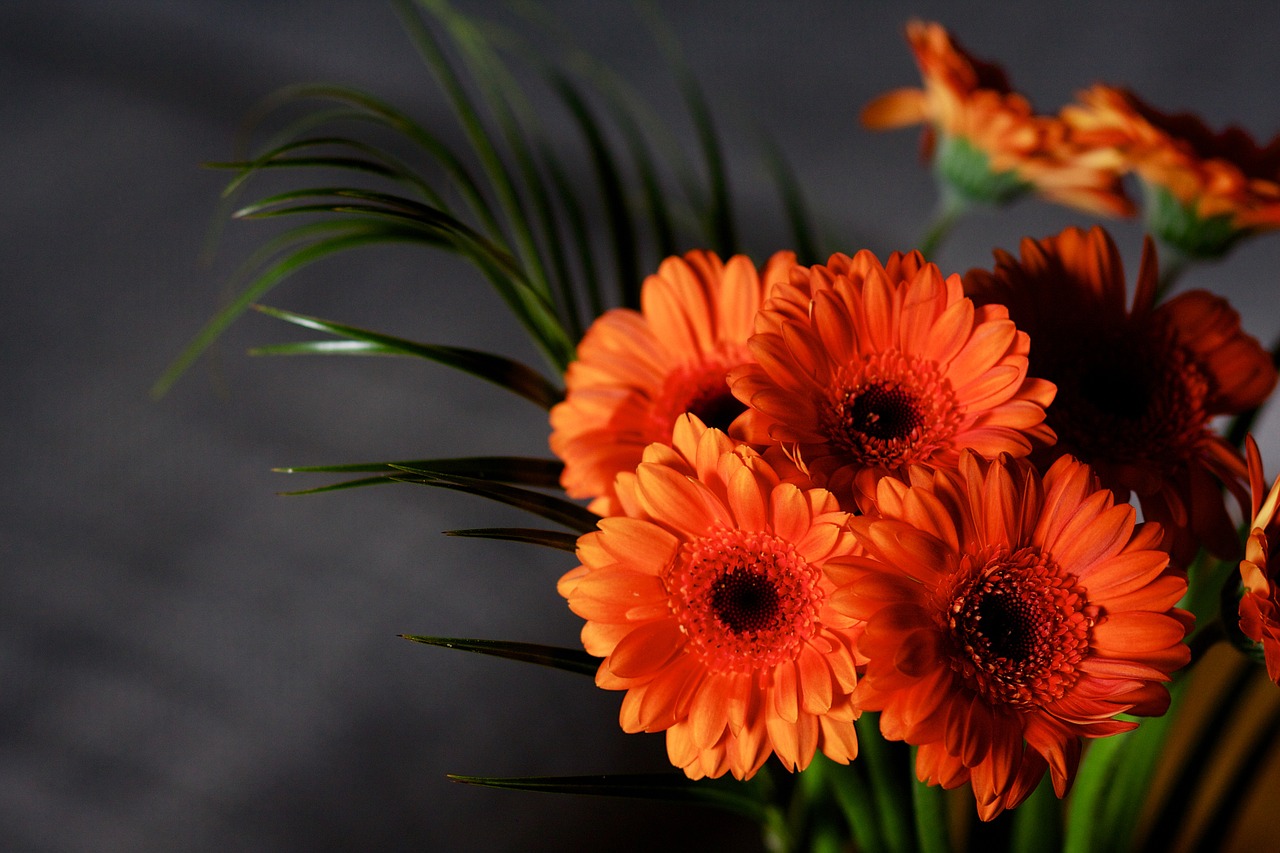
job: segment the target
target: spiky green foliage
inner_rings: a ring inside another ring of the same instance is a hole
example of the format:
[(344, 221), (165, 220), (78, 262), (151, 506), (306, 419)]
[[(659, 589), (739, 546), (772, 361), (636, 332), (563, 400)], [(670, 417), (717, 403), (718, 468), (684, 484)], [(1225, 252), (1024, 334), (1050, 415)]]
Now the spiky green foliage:
[[(547, 410), (562, 398), (560, 380), (589, 324), (611, 306), (639, 307), (642, 278), (667, 256), (695, 247), (730, 255), (738, 243), (727, 162), (710, 104), (660, 20), (648, 19), (696, 137), (693, 159), (665, 122), (607, 65), (576, 48), (536, 3), (511, 2), (537, 34), (537, 44), (457, 11), (445, 0), (391, 0), (439, 95), (451, 108), (453, 127), (428, 126), (376, 95), (337, 85), (309, 84), (290, 87), (266, 99), (250, 118), (244, 156), (207, 165), (232, 173), (222, 197), (227, 212), (235, 221), (281, 224), (242, 265), (233, 278), (234, 297), (207, 322), (154, 386), (162, 395), (233, 322), (251, 308), (324, 337), (257, 347), (254, 355), (410, 356), (432, 361), (489, 381)], [(545, 361), (541, 370), (499, 354), (439, 343), (426, 343), (260, 304), (275, 287), (312, 264), (343, 252), (398, 243), (454, 256), (468, 263), (477, 285), (493, 289)], [(573, 553), (579, 534), (595, 530), (599, 517), (558, 494), (560, 462), (502, 455), (281, 468), (289, 474), (338, 474), (340, 481), (285, 493), (311, 495), (397, 482), (443, 488), (507, 504), (564, 528), (487, 527), (446, 531), (453, 536), (519, 542)], [(703, 802), (776, 824), (758, 790), (716, 782), (695, 784), (679, 777), (608, 776), (559, 779), (454, 777), (469, 784)], [(409, 636), (413, 641), (594, 674), (598, 661), (581, 651), (505, 641)], [(777, 150), (767, 145), (766, 166), (780, 188), (780, 217), (789, 222), (802, 255), (814, 253), (800, 191)], [(546, 129), (554, 122), (577, 133), (569, 145)], [(252, 195), (267, 175), (275, 176), (275, 192)]]

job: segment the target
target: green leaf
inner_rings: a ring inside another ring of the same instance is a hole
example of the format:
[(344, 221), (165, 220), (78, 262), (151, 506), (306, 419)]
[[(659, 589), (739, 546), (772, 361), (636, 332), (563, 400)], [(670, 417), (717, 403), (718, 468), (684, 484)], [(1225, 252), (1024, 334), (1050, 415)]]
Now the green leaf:
[(527, 457), (497, 456), (467, 457), (311, 466), (292, 466), (272, 469), (280, 473), (375, 473), (400, 474), (406, 471), (428, 472), (447, 475), (458, 475), (534, 487), (557, 488), (564, 464), (558, 460)]
[[(376, 354), (394, 354), (424, 358), (481, 377), (547, 409), (562, 399), (563, 394), (556, 386), (526, 365), (504, 357), (471, 349), (418, 343), (346, 325), (255, 304), (255, 310), (303, 327), (326, 332), (377, 347)], [(305, 345), (294, 344), (295, 353), (308, 353)]]
[(459, 35), (460, 20), (445, 3), (434, 0), (420, 0), (416, 4), (405, 0), (396, 0), (393, 4), (399, 13), (410, 37), (449, 99), (468, 139), (473, 153), (477, 156), (501, 207), (527, 269), (530, 281), (543, 297), (549, 298), (551, 294), (536, 242), (528, 224), (529, 218), (516, 187), (516, 183), (493, 142), (495, 136), (485, 124), (478, 109), (440, 45), (414, 7), (420, 7), (449, 27), (457, 44), (465, 53), (471, 44)]
[(599, 188), (604, 204), (614, 251), (614, 261), (623, 306), (638, 307), (641, 276), (634, 221), (627, 203), (622, 177), (600, 127), (581, 93), (564, 76), (554, 76), (551, 82), (576, 122), (587, 143)]
[[(304, 267), (335, 253), (380, 242), (422, 241), (422, 233), (390, 225), (345, 220), (332, 223), (314, 223), (287, 233), (263, 248), (275, 251), (292, 241), (308, 239), (308, 244), (289, 253), (256, 276), (245, 290), (210, 319), (150, 389), (154, 397), (162, 396), (185, 371), (226, 329), (240, 315), (275, 286)], [(339, 231), (335, 236), (311, 239), (311, 235), (322, 230)], [(257, 261), (264, 252), (259, 252), (250, 260)]]
[(516, 507), (582, 533), (590, 532), (596, 529), (600, 517), (581, 506), (563, 499), (527, 490), (467, 477), (443, 475), (428, 471), (419, 471), (406, 467), (405, 473), (397, 478), (401, 481), (457, 490)]
[(414, 642), (505, 658), (521, 662), (532, 663), (594, 677), (601, 660), (581, 650), (526, 643), (477, 639), (450, 638), (415, 635), (399, 635), (403, 638)]
[(676, 39), (665, 22), (653, 10), (643, 7), (651, 30), (658, 43), (667, 64), (674, 74), (697, 135), (709, 190), (707, 209), (703, 211), (709, 237), (715, 250), (725, 257), (738, 251), (726, 163), (712, 113), (696, 76), (683, 57)]
[(771, 138), (764, 137), (763, 144), (765, 164), (777, 188), (792, 235), (792, 246), (802, 264), (823, 263), (827, 257), (821, 254), (813, 235), (808, 208), (801, 187), (781, 150)]
[[(250, 128), (262, 122), (271, 113), (284, 106), (307, 100), (325, 100), (353, 106), (358, 112), (353, 117), (367, 120), (415, 143), (443, 170), (455, 189), (461, 194), (474, 214), (481, 220), (490, 237), (497, 238), (502, 234), (497, 220), (481, 189), (461, 159), (433, 133), (390, 104), (359, 90), (327, 84), (301, 84), (283, 88), (265, 100), (247, 123)], [(297, 126), (312, 127), (316, 124), (305, 116)], [(271, 147), (281, 144), (282, 140)]]
[(576, 551), (578, 536), (561, 532), (527, 528), (477, 528), (444, 531), (445, 535), (458, 537), (492, 539), (502, 541), (509, 541), (540, 545), (572, 553)]
[(458, 474), (484, 480), (517, 484), (541, 488), (556, 488), (564, 465), (556, 460), (516, 457), (464, 457), (453, 459), (412, 460), (403, 461), (317, 466), (299, 466), (273, 469), (281, 473), (373, 473), (379, 475), (302, 490), (283, 492), (285, 496), (311, 495), (367, 486), (402, 482), (405, 470), (430, 471), (441, 474)]
[(626, 774), (571, 776), (485, 777), (450, 774), (449, 779), (461, 783), (501, 789), (684, 802), (705, 805), (741, 815), (761, 824), (768, 819), (766, 804), (750, 794), (751, 785), (720, 779), (691, 780), (677, 774)]

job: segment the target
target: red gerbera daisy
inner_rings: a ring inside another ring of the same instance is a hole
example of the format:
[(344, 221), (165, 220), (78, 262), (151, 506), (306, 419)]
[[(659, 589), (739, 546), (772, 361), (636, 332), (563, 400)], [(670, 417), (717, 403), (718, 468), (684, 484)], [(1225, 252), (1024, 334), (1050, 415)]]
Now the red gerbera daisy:
[(830, 558), (851, 554), (854, 544), (846, 519), (831, 493), (785, 485), (754, 451), (686, 415), (678, 421), (672, 447), (651, 446), (635, 473), (618, 485), (628, 515), (601, 519), (598, 531), (580, 537), (577, 554), (582, 564), (562, 577), (558, 588), (573, 611), (587, 620), (581, 636), (587, 651), (603, 658), (595, 681), (603, 688), (627, 691), (620, 714), (624, 731), (666, 731), (669, 757), (691, 777), (752, 776), (772, 753), (790, 770), (806, 768), (817, 750), (845, 764), (857, 754), (850, 694), (856, 683), (854, 648), (861, 624), (828, 608), (831, 585), (824, 568)]
[(1264, 497), (1266, 489), (1261, 459), (1251, 436), (1248, 440), (1248, 456), (1252, 503), (1250, 531), (1240, 569), (1244, 590), (1239, 606), (1239, 624), (1242, 631), (1249, 639), (1261, 644), (1269, 676), (1273, 682), (1280, 684), (1280, 573), (1280, 477)]
[(1084, 738), (1110, 735), (1133, 729), (1137, 723), (1115, 719), (1117, 714), (1158, 715), (1167, 710), (1168, 694), (1161, 682), (1190, 659), (1184, 640), (1192, 617), (1172, 607), (1186, 591), (1185, 576), (1170, 570), (1157, 525), (1135, 523), (1135, 510), (1102, 487), (1087, 466), (1069, 457), (1060, 458), (1042, 479), (1026, 460), (985, 461), (966, 452), (957, 471), (913, 471), (910, 484), (888, 477), (878, 483), (878, 517), (855, 517), (850, 523), (867, 556), (843, 560), (831, 568), (839, 586), (832, 605), (867, 624), (858, 649), (870, 659), (853, 697), (860, 710), (879, 710), (884, 737), (918, 745), (917, 774), (922, 781), (950, 788), (971, 780), (980, 816), (986, 821), (1023, 800), (1038, 784), (1047, 765), (1059, 798), (1069, 789)]
[(842, 496), (871, 490), (876, 477), (915, 464), (955, 466), (962, 448), (972, 448), (989, 457), (1004, 452), (1018, 457), (1054, 437), (1043, 421), (1054, 391), (1051, 383), (1027, 377), (1028, 340), (999, 305), (976, 307), (963, 295), (960, 276), (944, 277), (917, 252), (891, 255), (884, 265), (869, 251), (852, 256), (834, 254), (825, 266), (793, 267), (788, 283), (777, 285), (758, 318), (750, 345), (756, 361), (730, 372), (732, 392), (750, 407), (733, 425), (733, 435), (757, 446), (780, 446), (817, 484)]
[(690, 411), (712, 427), (726, 428), (743, 408), (729, 391), (725, 379), (728, 370), (751, 359), (746, 343), (769, 281), (782, 276), (794, 262), (794, 254), (782, 251), (771, 258), (761, 276), (746, 256), (735, 256), (724, 262), (712, 252), (692, 251), (681, 257), (668, 258), (642, 285), (642, 310), (614, 309), (597, 318), (580, 343), (576, 360), (566, 371), (566, 399), (551, 410), (551, 449), (565, 462), (562, 485), (571, 498), (594, 498), (590, 508), (603, 516), (617, 511), (613, 498), (614, 479), (619, 472), (633, 471), (649, 443), (669, 441), (676, 417)]
[(978, 304), (999, 303), (1034, 342), (1031, 370), (1057, 384), (1058, 394), (1046, 418), (1059, 442), (1044, 452), (1045, 462), (1067, 452), (1094, 466), (1106, 485), (1125, 497), (1136, 492), (1146, 517), (1164, 524), (1176, 562), (1186, 564), (1200, 544), (1220, 555), (1238, 555), (1239, 543), (1220, 493), (1223, 483), (1244, 503), (1245, 462), (1237, 451), (1209, 428), (1213, 416), (1243, 412), (1263, 402), (1276, 383), (1276, 372), (1266, 351), (1241, 329), (1239, 315), (1224, 299), (1202, 290), (1187, 291), (1157, 306), (1157, 267), (1151, 241), (1145, 244), (1132, 308), (1127, 308), (1126, 285), (1119, 252), (1107, 233), (1097, 227), (1087, 232), (1072, 227), (1051, 238), (1022, 241), (1020, 260), (997, 250), (995, 271), (973, 270), (965, 276), (965, 290)]

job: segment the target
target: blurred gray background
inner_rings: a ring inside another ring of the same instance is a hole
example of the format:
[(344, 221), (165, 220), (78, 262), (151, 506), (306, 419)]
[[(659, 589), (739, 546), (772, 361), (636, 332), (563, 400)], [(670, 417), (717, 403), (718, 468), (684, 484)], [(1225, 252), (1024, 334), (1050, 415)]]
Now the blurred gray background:
[[(263, 316), (246, 317), (160, 402), (147, 389), (224, 298), (234, 269), (273, 229), (253, 222), (227, 225), (211, 262), (201, 260), (225, 177), (197, 164), (231, 157), (240, 121), (260, 97), (290, 82), (329, 81), (371, 90), (454, 139), (454, 119), (388, 5), (370, 0), (112, 0), (0, 2), (0, 326), (0, 444), (8, 461), (0, 485), (0, 849), (22, 851), (626, 850), (753, 849), (755, 830), (740, 821), (680, 807), (488, 791), (448, 783), (445, 773), (514, 776), (664, 769), (663, 737), (622, 735), (616, 721), (619, 698), (569, 674), (405, 643), (401, 631), (573, 645), (580, 627), (553, 588), (572, 557), (527, 546), (443, 538), (441, 529), (529, 522), (476, 499), (401, 485), (305, 498), (279, 498), (277, 491), (312, 484), (271, 472), (272, 466), (481, 454), (545, 454), (547, 427), (537, 408), (435, 365), (397, 360), (247, 359), (248, 346), (304, 337)], [(1000, 61), (1041, 110), (1052, 111), (1093, 80), (1129, 84), (1161, 108), (1195, 110), (1216, 126), (1235, 121), (1265, 138), (1280, 130), (1280, 6), (1270, 3), (1159, 3), (754, 2), (658, 2), (708, 93), (728, 145), (744, 242), (759, 259), (788, 240), (753, 139), (763, 127), (789, 156), (824, 228), (847, 250), (909, 248), (922, 230), (936, 198), (912, 131), (873, 135), (857, 125), (857, 111), (876, 94), (918, 81), (901, 29), (913, 14), (944, 21), (975, 54)], [(480, 347), (538, 363), (485, 285), (456, 263), (422, 250), (372, 250), (309, 267), (266, 302), (424, 341)], [(660, 58), (628, 3), (547, 2), (585, 48), (613, 62), (672, 122), (691, 153), (694, 142)], [(1265, 236), (1183, 279), (1228, 295), (1250, 329), (1269, 344), (1280, 327), (1280, 236)], [(965, 221), (938, 258), (946, 272), (988, 263), (990, 249), (1091, 221), (1086, 215), (1031, 201)], [(1138, 225), (1113, 226), (1133, 274), (1141, 238)], [(1280, 438), (1271, 418), (1261, 428), (1269, 471), (1280, 461)], [(569, 144), (573, 134), (561, 115), (547, 122)]]

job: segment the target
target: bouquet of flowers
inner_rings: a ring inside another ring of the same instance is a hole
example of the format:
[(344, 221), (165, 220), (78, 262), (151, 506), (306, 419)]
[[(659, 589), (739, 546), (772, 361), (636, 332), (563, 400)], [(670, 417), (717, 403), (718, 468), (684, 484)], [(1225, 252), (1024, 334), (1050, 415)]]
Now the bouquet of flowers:
[[(622, 81), (589, 57), (543, 67), (594, 168), (594, 186), (575, 185), (507, 68), (521, 43), (435, 0), (396, 4), (470, 142), (462, 154), (396, 107), (366, 93), (328, 85), (299, 86), (270, 101), (259, 119), (281, 123), (256, 152), (232, 163), (231, 197), (266, 169), (331, 177), (239, 206), (238, 218), (286, 217), (296, 222), (249, 260), (250, 285), (201, 332), (160, 384), (169, 383), (247, 308), (329, 337), (262, 348), (269, 354), (416, 355), (491, 381), (548, 411), (550, 459), (496, 455), (289, 469), (359, 476), (308, 492), (399, 482), (453, 489), (525, 509), (545, 526), (454, 531), (565, 551), (565, 570), (555, 589), (581, 624), (582, 648), (418, 635), (407, 639), (579, 672), (620, 695), (621, 729), (665, 735), (671, 774), (455, 779), (502, 788), (688, 800), (752, 817), (772, 850), (939, 851), (963, 846), (963, 835), (1021, 850), (1165, 849), (1170, 821), (1195, 795), (1196, 756), (1213, 749), (1240, 685), (1228, 689), (1155, 802), (1152, 781), (1194, 668), (1213, 646), (1234, 646), (1280, 684), (1280, 558), (1271, 553), (1280, 523), (1280, 482), (1269, 490), (1249, 428), (1278, 381), (1273, 355), (1245, 332), (1227, 300), (1204, 289), (1172, 291), (1178, 273), (1280, 224), (1280, 138), (1262, 147), (1237, 128), (1216, 133), (1192, 115), (1167, 115), (1125, 90), (1095, 84), (1055, 115), (1037, 113), (998, 67), (968, 54), (940, 24), (912, 21), (905, 30), (923, 81), (866, 104), (861, 121), (872, 130), (919, 125), (940, 194), (938, 219), (914, 248), (882, 257), (855, 245), (820, 255), (801, 194), (778, 151), (766, 152), (795, 243), (757, 261), (737, 251), (723, 159), (709, 107), (675, 52), (669, 55), (701, 142), (701, 177), (658, 155), (654, 120)], [(500, 296), (544, 357), (549, 374), (496, 353), (424, 343), (257, 304), (274, 285), (311, 262), (339, 252), (387, 242), (416, 243), (463, 258)], [(996, 248), (993, 266), (957, 275), (929, 261), (953, 224), (973, 206), (1001, 206), (1029, 194), (1102, 217), (1142, 215), (1149, 235), (1131, 283), (1112, 237), (1098, 225), (1023, 239), (1015, 253)], [(1257, 736), (1258, 755), (1280, 735), (1274, 721)], [(1134, 832), (1142, 810), (1156, 815), (1145, 838)]]

